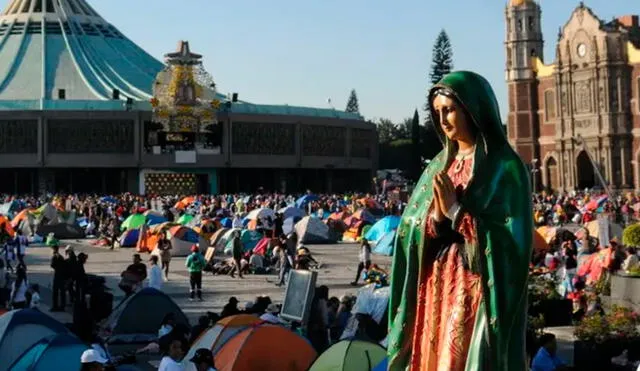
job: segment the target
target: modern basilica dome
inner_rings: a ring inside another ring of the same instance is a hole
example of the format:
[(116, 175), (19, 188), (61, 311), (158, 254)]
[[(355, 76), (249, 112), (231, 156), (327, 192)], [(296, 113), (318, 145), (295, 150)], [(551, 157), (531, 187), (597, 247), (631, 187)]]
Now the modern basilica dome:
[(127, 38), (103, 18), (84, 0), (12, 0), (0, 15), (0, 108), (11, 109), (74, 109), (72, 101), (80, 108), (91, 108), (91, 101), (108, 101), (112, 104), (129, 99), (135, 101), (148, 101), (152, 96), (152, 88), (155, 77), (164, 65)]

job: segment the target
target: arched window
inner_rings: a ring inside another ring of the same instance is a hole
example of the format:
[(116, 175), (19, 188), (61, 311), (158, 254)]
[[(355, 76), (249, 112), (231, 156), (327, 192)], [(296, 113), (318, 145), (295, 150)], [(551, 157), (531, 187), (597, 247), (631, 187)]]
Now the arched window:
[(534, 25), (535, 25), (534, 21), (534, 17), (533, 16), (529, 16), (528, 19), (528, 29), (529, 31), (533, 31), (534, 29)]
[(511, 47), (507, 47), (506, 55), (507, 61), (507, 67), (511, 67), (512, 65), (512, 51)]
[(523, 30), (523, 23), (522, 19), (518, 19), (517, 22), (517, 31), (520, 32)]

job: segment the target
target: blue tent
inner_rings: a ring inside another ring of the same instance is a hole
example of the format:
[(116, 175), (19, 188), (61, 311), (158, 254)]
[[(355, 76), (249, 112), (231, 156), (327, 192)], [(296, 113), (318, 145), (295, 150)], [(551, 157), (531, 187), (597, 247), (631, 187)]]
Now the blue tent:
[(297, 199), (295, 203), (295, 206), (301, 209), (305, 208), (309, 202), (315, 201), (319, 199), (317, 195), (308, 194), (310, 195), (305, 195)]
[(9, 369), (11, 371), (20, 371), (24, 370), (37, 371), (46, 371), (54, 369), (67, 370), (77, 370), (81, 368), (80, 358), (82, 354), (88, 347), (77, 337), (67, 333), (49, 335), (33, 345), (18, 358)]
[(386, 234), (396, 229), (400, 222), (400, 217), (396, 216), (386, 216), (374, 224), (368, 231), (365, 235), (364, 238), (370, 241), (376, 242), (380, 239)]
[(167, 220), (165, 217), (157, 215), (152, 214), (148, 214), (146, 217), (146, 224), (150, 226), (160, 224), (168, 221)]
[(297, 207), (293, 206), (288, 206), (279, 210), (278, 209), (278, 213), (282, 214), (285, 220), (289, 218), (296, 217), (300, 219), (306, 215), (305, 211)]
[(295, 225), (300, 219), (301, 221), (301, 217), (289, 217), (289, 218), (284, 219), (282, 229), (283, 227), (283, 233), (288, 235), (294, 231)]
[(232, 218), (226, 217), (220, 220), (220, 222), (222, 227), (227, 228), (232, 228), (233, 222)]
[(252, 251), (257, 244), (263, 237), (261, 233), (254, 230), (243, 230), (241, 233), (240, 238), (242, 242), (245, 251)]
[(387, 371), (388, 367), (388, 358), (386, 358), (374, 367), (372, 371)]
[(386, 233), (382, 238), (378, 240), (374, 247), (372, 252), (375, 254), (391, 256), (393, 255), (393, 250), (396, 233), (394, 229), (393, 231)]
[(68, 333), (67, 329), (64, 325), (39, 311), (28, 309), (10, 311), (0, 316), (0, 371), (7, 371), (10, 365), (16, 360), (28, 349), (45, 337), (52, 335), (64, 333)]
[(123, 232), (118, 241), (121, 247), (135, 247), (139, 238), (140, 230), (138, 229), (131, 229), (133, 230), (128, 230), (124, 232)]

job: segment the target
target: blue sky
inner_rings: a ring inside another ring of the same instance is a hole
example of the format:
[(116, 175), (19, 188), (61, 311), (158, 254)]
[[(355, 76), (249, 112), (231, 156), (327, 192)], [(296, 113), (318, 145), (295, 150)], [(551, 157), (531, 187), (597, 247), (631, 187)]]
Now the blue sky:
[[(179, 39), (189, 40), (193, 51), (205, 55), (205, 65), (222, 92), (238, 92), (241, 99), (257, 103), (301, 105), (328, 108), (327, 98), (338, 109), (344, 109), (350, 90), (354, 87), (358, 94), (361, 113), (368, 119), (383, 117), (398, 121), (410, 116), (415, 108), (422, 108), (427, 87), (433, 42), (441, 28), (446, 29), (452, 41), (455, 68), (473, 70), (485, 76), (493, 85), (505, 116), (507, 88), (504, 79), (505, 52), (503, 44), (505, 36), (504, 9), (507, 0), (248, 0), (143, 0), (88, 0), (91, 5), (122, 32), (157, 58), (174, 49)], [(558, 28), (566, 22), (579, 1), (569, 0), (541, 0), (546, 63), (554, 57)], [(589, 0), (584, 3), (593, 9), (601, 19), (610, 20), (613, 16), (640, 13), (639, 0)]]

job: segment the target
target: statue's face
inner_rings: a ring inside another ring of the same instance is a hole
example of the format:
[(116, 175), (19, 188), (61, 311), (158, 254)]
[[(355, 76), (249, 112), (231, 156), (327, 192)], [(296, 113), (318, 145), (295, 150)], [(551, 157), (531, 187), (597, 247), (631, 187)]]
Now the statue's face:
[(436, 95), (433, 99), (433, 108), (435, 112), (435, 117), (432, 118), (435, 125), (440, 125), (441, 129), (450, 140), (455, 141), (472, 141), (473, 137), (472, 132), (463, 109), (456, 102), (456, 101), (444, 95)]

